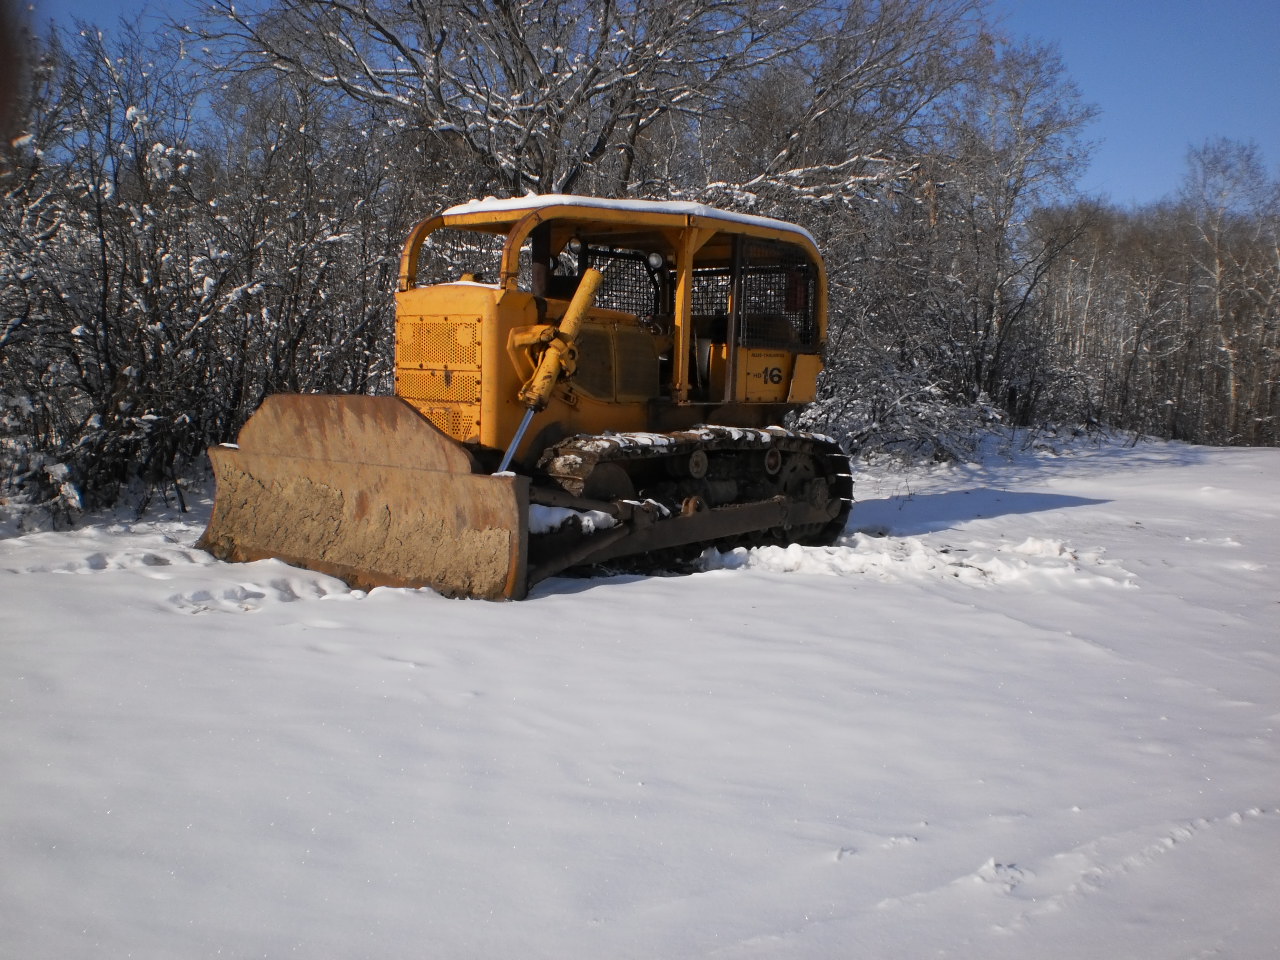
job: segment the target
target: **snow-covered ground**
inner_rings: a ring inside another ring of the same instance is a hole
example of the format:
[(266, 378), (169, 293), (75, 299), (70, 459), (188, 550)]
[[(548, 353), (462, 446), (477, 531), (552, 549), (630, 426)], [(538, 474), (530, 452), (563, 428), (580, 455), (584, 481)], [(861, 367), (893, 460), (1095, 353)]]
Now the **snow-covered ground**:
[(7, 958), (421, 957), (622, 958), (1266, 958), (1280, 945), (1280, 451), (1115, 445), (910, 473), (861, 472), (849, 532), (840, 546), (716, 556), (695, 576), (548, 581), (525, 603), (452, 602), (425, 591), (351, 592), (340, 582), (272, 562), (226, 566), (193, 549), (204, 515), (94, 524), (0, 539), (0, 956)]

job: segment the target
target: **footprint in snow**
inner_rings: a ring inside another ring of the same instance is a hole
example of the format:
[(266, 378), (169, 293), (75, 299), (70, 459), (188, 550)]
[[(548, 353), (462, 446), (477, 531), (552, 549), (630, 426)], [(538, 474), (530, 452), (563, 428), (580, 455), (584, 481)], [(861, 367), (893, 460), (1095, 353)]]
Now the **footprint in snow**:
[(330, 591), (324, 584), (304, 577), (290, 578), (275, 578), (266, 585), (246, 582), (220, 590), (203, 589), (169, 596), (168, 602), (183, 612), (194, 614), (213, 612), (254, 612), (271, 600), (287, 603), (308, 599), (319, 599), (329, 595)]
[(1006, 893), (1011, 892), (1025, 880), (1033, 876), (1030, 872), (1012, 863), (1001, 863), (992, 858), (986, 861), (970, 878), (974, 881), (998, 886)]

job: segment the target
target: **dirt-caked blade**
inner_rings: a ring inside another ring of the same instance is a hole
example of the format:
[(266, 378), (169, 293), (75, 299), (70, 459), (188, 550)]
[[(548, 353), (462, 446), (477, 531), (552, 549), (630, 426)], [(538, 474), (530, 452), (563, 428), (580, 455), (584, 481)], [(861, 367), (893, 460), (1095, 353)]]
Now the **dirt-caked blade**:
[(522, 599), (526, 589), (528, 479), (479, 473), (465, 448), (439, 431), (406, 402), (394, 397), (281, 395), (269, 397), (242, 429), (237, 444), (210, 448), (217, 485), (214, 512), (198, 546), (229, 562), (273, 558), (335, 576), (365, 590), (374, 586), (431, 587), (447, 595), (494, 599)]

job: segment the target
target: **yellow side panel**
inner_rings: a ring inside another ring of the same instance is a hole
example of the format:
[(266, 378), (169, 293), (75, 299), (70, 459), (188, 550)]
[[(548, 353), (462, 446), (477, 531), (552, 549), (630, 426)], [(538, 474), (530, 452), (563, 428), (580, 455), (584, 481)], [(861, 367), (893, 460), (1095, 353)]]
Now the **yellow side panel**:
[(817, 396), (817, 380), (823, 368), (821, 356), (814, 354), (800, 354), (795, 357), (795, 366), (787, 399), (788, 403), (802, 404), (814, 401)]
[(493, 291), (472, 285), (445, 286), (400, 292), (397, 301), (395, 393), (407, 401), (444, 433), (461, 442), (478, 439), (481, 420), (482, 358), (484, 315), (492, 303)]
[(752, 349), (743, 348), (738, 350), (738, 367), (736, 395), (746, 402), (761, 402), (780, 403), (786, 401), (792, 377), (792, 369), (795, 356), (787, 351)]

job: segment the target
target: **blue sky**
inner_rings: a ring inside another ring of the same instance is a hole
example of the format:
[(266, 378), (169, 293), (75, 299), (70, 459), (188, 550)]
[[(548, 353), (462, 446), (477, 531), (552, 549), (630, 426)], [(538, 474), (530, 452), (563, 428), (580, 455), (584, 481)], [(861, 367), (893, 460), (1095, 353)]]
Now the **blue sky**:
[[(1219, 136), (1257, 143), (1272, 174), (1280, 175), (1280, 2), (1273, 0), (992, 0), (992, 11), (1012, 35), (1057, 45), (1070, 76), (1101, 113), (1088, 132), (1095, 145), (1093, 163), (1079, 184), (1083, 190), (1123, 205), (1156, 201), (1176, 190), (1184, 173), (1188, 147)], [(122, 14), (134, 15), (145, 6), (137, 0), (30, 0), (37, 5), (37, 19), (81, 17), (92, 22), (112, 23)], [(182, 5), (151, 1), (150, 11), (180, 10)]]
[(1266, 0), (995, 0), (992, 11), (1005, 15), (1005, 28), (1012, 34), (1057, 44), (1069, 75), (1101, 113), (1089, 132), (1096, 144), (1092, 166), (1080, 183), (1085, 192), (1105, 195), (1120, 204), (1152, 202), (1177, 189), (1184, 175), (1187, 147), (1218, 136), (1257, 143), (1272, 175), (1280, 175), (1280, 1)]

